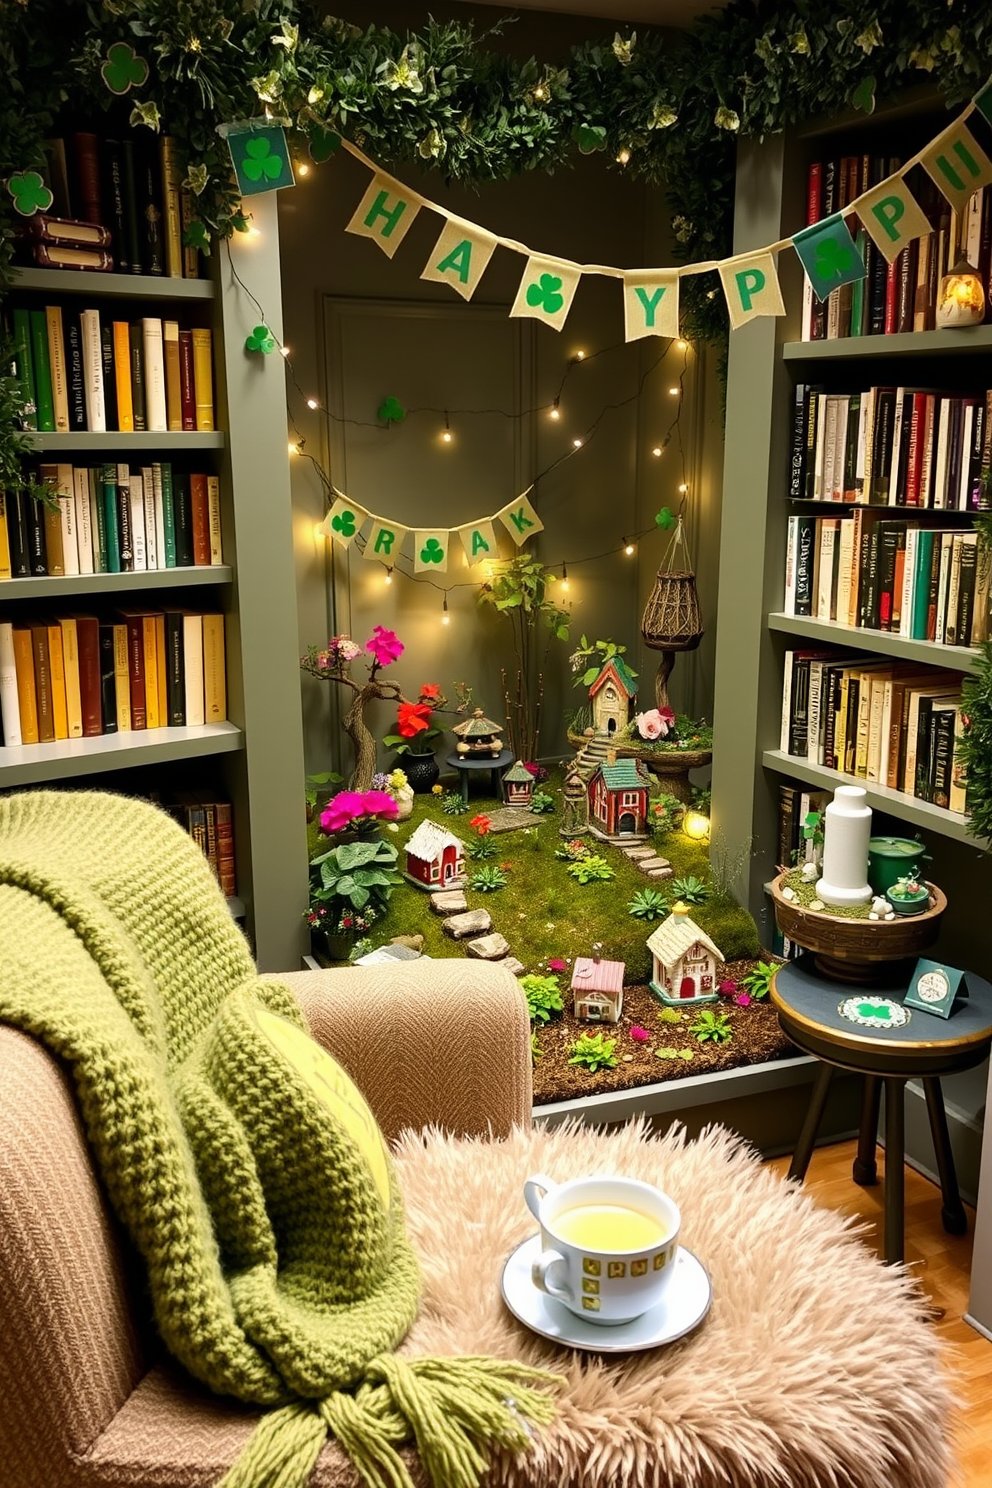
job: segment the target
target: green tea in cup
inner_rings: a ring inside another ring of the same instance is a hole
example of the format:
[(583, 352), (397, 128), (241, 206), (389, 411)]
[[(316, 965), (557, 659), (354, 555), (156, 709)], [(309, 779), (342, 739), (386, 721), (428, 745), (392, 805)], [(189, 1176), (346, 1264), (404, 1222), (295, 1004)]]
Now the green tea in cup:
[(601, 1203), (578, 1206), (559, 1213), (554, 1220), (554, 1231), (558, 1237), (582, 1249), (598, 1252), (612, 1252), (649, 1250), (653, 1247), (662, 1244), (667, 1237), (664, 1226), (656, 1219), (637, 1210), (618, 1204)]

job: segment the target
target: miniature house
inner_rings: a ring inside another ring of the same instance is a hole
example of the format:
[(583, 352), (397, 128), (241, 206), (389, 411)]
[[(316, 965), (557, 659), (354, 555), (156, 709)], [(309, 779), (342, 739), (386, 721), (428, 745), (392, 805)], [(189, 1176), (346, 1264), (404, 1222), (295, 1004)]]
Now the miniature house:
[(534, 777), (518, 759), (502, 777), (502, 787), (504, 800), (508, 806), (516, 806), (529, 807), (534, 788)]
[(599, 837), (629, 839), (645, 836), (649, 786), (638, 761), (630, 758), (616, 759), (612, 750), (606, 760), (598, 764), (589, 778), (587, 786), (591, 829)]
[(718, 982), (723, 965), (722, 953), (703, 931), (689, 917), (687, 907), (679, 901), (674, 907), (669, 917), (657, 927), (646, 942), (652, 957), (651, 989), (662, 1002), (676, 1006), (694, 1002), (708, 1002), (716, 999)]
[(623, 1003), (623, 979), (625, 968), (625, 962), (582, 957), (575, 960), (571, 983), (574, 1017), (591, 1022), (617, 1023), (621, 1015)]
[(464, 871), (464, 845), (449, 830), (426, 818), (418, 826), (406, 844), (406, 877), (425, 889), (443, 888), (462, 878)]
[(633, 678), (621, 657), (616, 656), (606, 662), (588, 691), (592, 707), (593, 725), (597, 732), (612, 735), (624, 729), (629, 721), (631, 707), (636, 696), (636, 686)]
[(502, 753), (503, 745), (501, 725), (486, 717), (481, 708), (476, 708), (471, 717), (453, 727), (452, 732), (457, 737), (456, 752), (461, 757), (489, 757), (496, 759)]

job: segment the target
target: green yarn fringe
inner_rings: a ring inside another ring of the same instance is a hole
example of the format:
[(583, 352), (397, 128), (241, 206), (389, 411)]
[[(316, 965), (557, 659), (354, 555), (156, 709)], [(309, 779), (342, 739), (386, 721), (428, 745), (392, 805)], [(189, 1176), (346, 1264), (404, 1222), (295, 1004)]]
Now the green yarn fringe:
[(413, 1439), (434, 1488), (476, 1488), (489, 1463), (488, 1449), (495, 1444), (520, 1452), (530, 1445), (533, 1426), (546, 1426), (553, 1420), (557, 1408), (550, 1392), (562, 1383), (557, 1375), (513, 1362), (483, 1356), (407, 1358), (383, 1354), (369, 1363), (364, 1381), (354, 1394), (337, 1392), (313, 1404), (299, 1403), (269, 1412), (258, 1425), (238, 1459), (217, 1488), (305, 1488), (328, 1431), (340, 1443), (367, 1488), (415, 1488), (397, 1447)]

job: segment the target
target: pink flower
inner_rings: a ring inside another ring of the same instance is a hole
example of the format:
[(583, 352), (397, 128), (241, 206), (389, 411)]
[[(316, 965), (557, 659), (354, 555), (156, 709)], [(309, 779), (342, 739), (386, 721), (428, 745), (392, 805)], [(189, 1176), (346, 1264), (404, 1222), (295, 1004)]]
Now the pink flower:
[(361, 646), (346, 636), (336, 637), (336, 644), (339, 655), (343, 662), (348, 662), (361, 654)]
[(717, 990), (720, 996), (731, 998), (737, 993), (737, 984), (735, 980), (727, 978), (722, 980), (718, 983)]
[(662, 724), (661, 736), (665, 738), (675, 722), (675, 715), (672, 709), (667, 706), (659, 710), (654, 710), (657, 712)]
[(395, 819), (398, 813), (398, 806), (396, 800), (386, 792), (373, 789), (362, 794), (363, 810), (362, 814), (370, 816), (381, 816), (388, 819)]
[(745, 992), (739, 992), (734, 996), (733, 1000), (736, 1005), (743, 1006), (749, 1006), (753, 999)]
[(374, 629), (373, 634), (366, 643), (366, 651), (373, 656), (376, 663), (381, 666), (386, 666), (397, 660), (403, 653), (404, 647), (394, 632), (377, 625)]
[(346, 827), (355, 819), (364, 814), (364, 797), (360, 792), (342, 791), (335, 795), (328, 803), (321, 816), (321, 828), (324, 833), (330, 834)]
[(636, 715), (635, 722), (638, 732), (642, 738), (652, 740), (664, 735), (667, 730), (659, 710), (656, 708)]
[(547, 963), (548, 970), (555, 973), (562, 973), (567, 969), (567, 965), (566, 961), (560, 958), (550, 958)]
[(635, 1041), (643, 1043), (649, 1041), (651, 1037), (650, 1031), (640, 1026), (636, 1025), (631, 1027), (630, 1031), (630, 1035)]

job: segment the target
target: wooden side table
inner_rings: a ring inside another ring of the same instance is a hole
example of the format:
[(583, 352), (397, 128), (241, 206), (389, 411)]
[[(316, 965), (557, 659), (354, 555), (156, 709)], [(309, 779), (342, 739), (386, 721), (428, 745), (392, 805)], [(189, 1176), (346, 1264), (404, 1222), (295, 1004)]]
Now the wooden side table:
[(490, 772), (493, 795), (498, 797), (500, 792), (500, 780), (503, 773), (513, 761), (514, 757), (511, 751), (504, 749), (497, 757), (481, 756), (462, 756), (454, 752), (447, 757), (445, 763), (459, 772), (462, 801), (467, 804), (469, 799), (469, 781), (472, 774), (482, 771)]
[[(909, 981), (892, 988), (864, 988), (830, 980), (817, 973), (808, 957), (780, 967), (772, 980), (771, 997), (784, 1031), (799, 1048), (821, 1060), (804, 1123), (788, 1175), (803, 1180), (808, 1167), (834, 1070), (840, 1068), (862, 1075), (862, 1105), (857, 1157), (853, 1166), (853, 1181), (866, 1186), (877, 1181), (875, 1150), (882, 1086), (885, 1090), (885, 1145), (884, 1257), (888, 1263), (902, 1262), (904, 1247), (904, 1092), (907, 1079), (922, 1079), (942, 1192), (942, 1223), (950, 1234), (964, 1234), (967, 1220), (960, 1199), (940, 1083), (940, 1078), (980, 1064), (992, 1044), (992, 984), (969, 972), (967, 976), (968, 996), (947, 1020), (902, 1006)], [(863, 998), (865, 1007), (881, 996), (910, 1016), (899, 1026), (868, 1027), (852, 1021), (840, 1011), (844, 1005)]]

